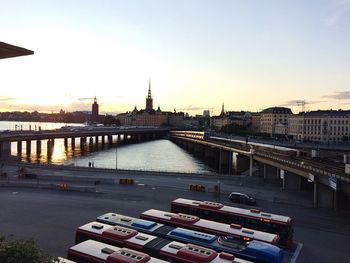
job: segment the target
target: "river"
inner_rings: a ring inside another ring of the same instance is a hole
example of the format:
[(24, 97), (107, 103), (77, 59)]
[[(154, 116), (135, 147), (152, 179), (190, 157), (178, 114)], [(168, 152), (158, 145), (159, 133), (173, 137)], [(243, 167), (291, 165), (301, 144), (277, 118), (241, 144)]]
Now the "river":
[[(42, 150), (40, 155), (36, 155), (36, 142), (32, 141), (31, 149), (32, 152), (30, 156), (26, 156), (26, 147), (25, 142), (22, 142), (23, 151), (19, 157), (22, 161), (42, 163), (48, 163), (81, 166), (85, 166), (94, 165), (95, 167), (104, 168), (136, 170), (145, 170), (192, 173), (213, 173), (214, 171), (202, 161), (187, 152), (172, 142), (164, 139), (144, 142), (136, 144), (122, 145), (117, 146), (115, 143), (112, 147), (105, 146), (103, 149), (101, 145), (98, 147), (85, 147), (83, 151), (79, 146), (79, 140), (77, 140), (74, 150), (69, 146), (65, 149), (63, 139), (56, 139), (52, 155), (49, 159), (47, 155), (46, 141), (42, 140)], [(14, 122), (0, 121), (0, 130), (13, 130), (18, 129), (29, 130), (29, 126), (33, 130), (41, 128), (42, 130), (47, 129), (55, 129), (66, 125), (73, 126), (81, 126), (82, 124), (48, 123), (20, 122)], [(16, 156), (17, 152), (17, 143), (13, 142), (11, 146), (11, 154)]]

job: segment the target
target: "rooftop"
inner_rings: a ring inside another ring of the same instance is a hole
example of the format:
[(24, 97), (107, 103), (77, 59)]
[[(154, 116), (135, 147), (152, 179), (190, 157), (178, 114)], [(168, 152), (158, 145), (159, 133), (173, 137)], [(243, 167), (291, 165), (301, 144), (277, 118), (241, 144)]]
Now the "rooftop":
[(30, 55), (34, 54), (34, 52), (30, 50), (16, 46), (12, 45), (2, 42), (0, 42), (0, 59), (15, 57), (19, 56)]

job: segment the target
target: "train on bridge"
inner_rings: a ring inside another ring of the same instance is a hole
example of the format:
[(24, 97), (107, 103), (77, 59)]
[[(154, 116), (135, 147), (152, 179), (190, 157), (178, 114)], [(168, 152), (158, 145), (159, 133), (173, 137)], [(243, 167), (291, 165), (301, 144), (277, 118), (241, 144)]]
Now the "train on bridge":
[(252, 149), (257, 152), (272, 153), (279, 156), (284, 157), (294, 158), (295, 157), (303, 156), (307, 153), (299, 149), (285, 147), (268, 144), (263, 143), (251, 142), (235, 139), (223, 137), (216, 136), (215, 134), (209, 132), (195, 131), (170, 131), (170, 135), (176, 137), (182, 137), (197, 140), (201, 140), (215, 142), (231, 147), (235, 147), (242, 148), (248, 150)]

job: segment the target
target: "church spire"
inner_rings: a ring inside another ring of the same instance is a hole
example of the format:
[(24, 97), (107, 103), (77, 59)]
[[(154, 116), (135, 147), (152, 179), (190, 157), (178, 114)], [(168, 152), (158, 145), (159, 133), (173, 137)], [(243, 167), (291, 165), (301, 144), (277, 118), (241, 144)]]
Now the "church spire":
[(221, 115), (224, 115), (225, 113), (224, 107), (224, 103), (223, 101), (222, 106)]
[(148, 96), (147, 98), (150, 99), (152, 99), (151, 92), (151, 81), (149, 78), (149, 83)]
[(151, 94), (151, 80), (149, 80), (148, 97), (147, 95), (146, 102), (146, 111), (148, 111), (148, 112), (153, 110), (153, 100)]

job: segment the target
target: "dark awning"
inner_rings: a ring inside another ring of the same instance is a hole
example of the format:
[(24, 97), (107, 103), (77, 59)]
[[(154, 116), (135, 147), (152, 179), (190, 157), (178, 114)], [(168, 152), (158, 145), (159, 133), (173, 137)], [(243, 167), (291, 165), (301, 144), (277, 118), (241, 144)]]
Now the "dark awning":
[(13, 57), (28, 55), (30, 55), (34, 54), (34, 52), (30, 50), (25, 49), (20, 47), (11, 45), (3, 42), (0, 42), (0, 59), (8, 58)]

